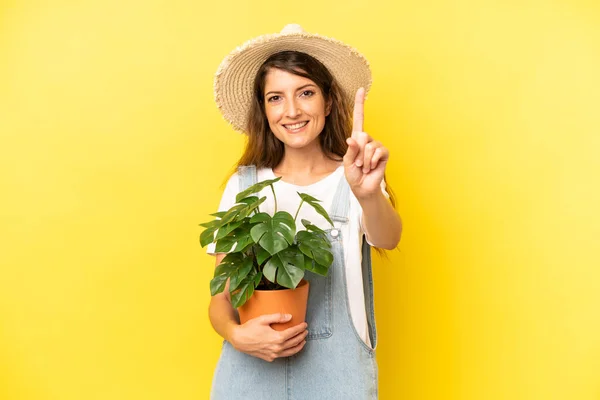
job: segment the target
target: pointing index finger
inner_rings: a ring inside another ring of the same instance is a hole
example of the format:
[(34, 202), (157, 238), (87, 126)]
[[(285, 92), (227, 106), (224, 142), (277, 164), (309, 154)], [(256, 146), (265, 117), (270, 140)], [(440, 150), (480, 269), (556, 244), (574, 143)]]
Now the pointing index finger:
[(357, 90), (355, 98), (354, 110), (353, 115), (353, 133), (363, 132), (364, 114), (365, 89), (361, 87)]

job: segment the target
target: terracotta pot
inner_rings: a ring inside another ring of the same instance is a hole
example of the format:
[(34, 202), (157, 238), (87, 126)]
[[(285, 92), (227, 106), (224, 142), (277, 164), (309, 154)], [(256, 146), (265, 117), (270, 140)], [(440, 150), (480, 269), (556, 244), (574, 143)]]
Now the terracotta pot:
[(285, 323), (272, 324), (271, 327), (276, 330), (281, 331), (305, 321), (309, 288), (309, 282), (303, 279), (295, 289), (271, 290), (255, 290), (253, 294), (247, 302), (242, 306), (238, 308), (241, 324), (251, 319), (262, 315), (279, 313), (292, 314), (292, 319)]

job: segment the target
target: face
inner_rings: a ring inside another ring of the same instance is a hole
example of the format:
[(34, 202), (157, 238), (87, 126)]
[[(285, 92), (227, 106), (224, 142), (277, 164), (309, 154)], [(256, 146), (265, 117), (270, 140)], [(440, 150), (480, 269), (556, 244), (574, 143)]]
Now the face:
[(321, 90), (312, 80), (278, 69), (270, 69), (265, 78), (264, 100), (266, 117), (272, 132), (285, 146), (298, 149), (318, 145), (317, 138), (323, 129), (330, 107), (326, 102)]

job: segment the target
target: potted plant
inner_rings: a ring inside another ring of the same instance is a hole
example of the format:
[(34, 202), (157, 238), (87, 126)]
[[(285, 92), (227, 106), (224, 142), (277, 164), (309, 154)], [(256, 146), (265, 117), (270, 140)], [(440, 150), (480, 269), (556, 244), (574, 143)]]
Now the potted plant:
[[(236, 204), (228, 210), (212, 214), (216, 218), (212, 221), (201, 224), (205, 229), (200, 236), (200, 243), (202, 247), (215, 242), (215, 253), (228, 253), (216, 268), (210, 284), (211, 296), (220, 293), (225, 289), (227, 280), (230, 280), (229, 289), (233, 307), (238, 308), (241, 323), (260, 315), (281, 312), (291, 314), (293, 320), (273, 327), (278, 330), (305, 321), (309, 284), (303, 278), (307, 270), (326, 277), (333, 260), (331, 246), (324, 231), (305, 219), (300, 220), (304, 229), (296, 231), (296, 220), (301, 207), (305, 204), (310, 205), (333, 226), (332, 220), (316, 198), (304, 193), (298, 193), (301, 201), (294, 217), (289, 212), (277, 211), (277, 200), (273, 186), (280, 178), (259, 182), (236, 195)], [(267, 198), (254, 195), (268, 186), (272, 189), (275, 205), (273, 216), (260, 211), (260, 206)]]

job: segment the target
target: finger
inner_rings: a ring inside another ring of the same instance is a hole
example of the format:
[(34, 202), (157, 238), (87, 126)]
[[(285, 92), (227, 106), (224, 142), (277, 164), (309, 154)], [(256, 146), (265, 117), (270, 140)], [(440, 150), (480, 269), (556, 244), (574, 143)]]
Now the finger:
[(306, 343), (306, 339), (299, 344), (298, 345), (286, 350), (281, 353), (280, 353), (279, 357), (288, 357), (293, 355), (297, 353), (303, 348)]
[(365, 91), (362, 87), (357, 90), (355, 98), (354, 110), (353, 115), (353, 137), (355, 133), (362, 132), (364, 123), (364, 107)]
[(296, 346), (302, 342), (306, 337), (308, 334), (308, 330), (305, 330), (299, 334), (294, 337), (293, 337), (282, 344), (282, 349), (285, 350)]
[(386, 163), (389, 157), (389, 151), (384, 147), (379, 147), (375, 152), (372, 159), (371, 160), (371, 169), (373, 170), (377, 168), (380, 162)]
[(291, 327), (281, 332), (282, 343), (296, 336), (306, 329), (308, 325), (304, 322), (297, 325)]
[(364, 154), (363, 167), (363, 173), (367, 173), (373, 168), (372, 165), (372, 160), (373, 156), (379, 145), (378, 142), (372, 141), (374, 142), (367, 143), (365, 146)]
[(364, 162), (364, 153), (366, 144), (372, 141), (372, 139), (367, 133), (363, 132), (359, 132), (352, 136), (357, 141), (359, 151), (354, 161), (356, 166), (359, 167), (363, 166)]
[(349, 166), (353, 164), (358, 155), (359, 151), (359, 147), (357, 142), (353, 139), (349, 137), (346, 141), (348, 145), (348, 148), (346, 153), (343, 158), (343, 161), (345, 166)]
[(259, 322), (265, 325), (268, 325), (276, 323), (284, 323), (289, 321), (293, 317), (289, 314), (277, 313), (275, 314), (271, 314), (263, 315), (256, 318), (260, 321)]

